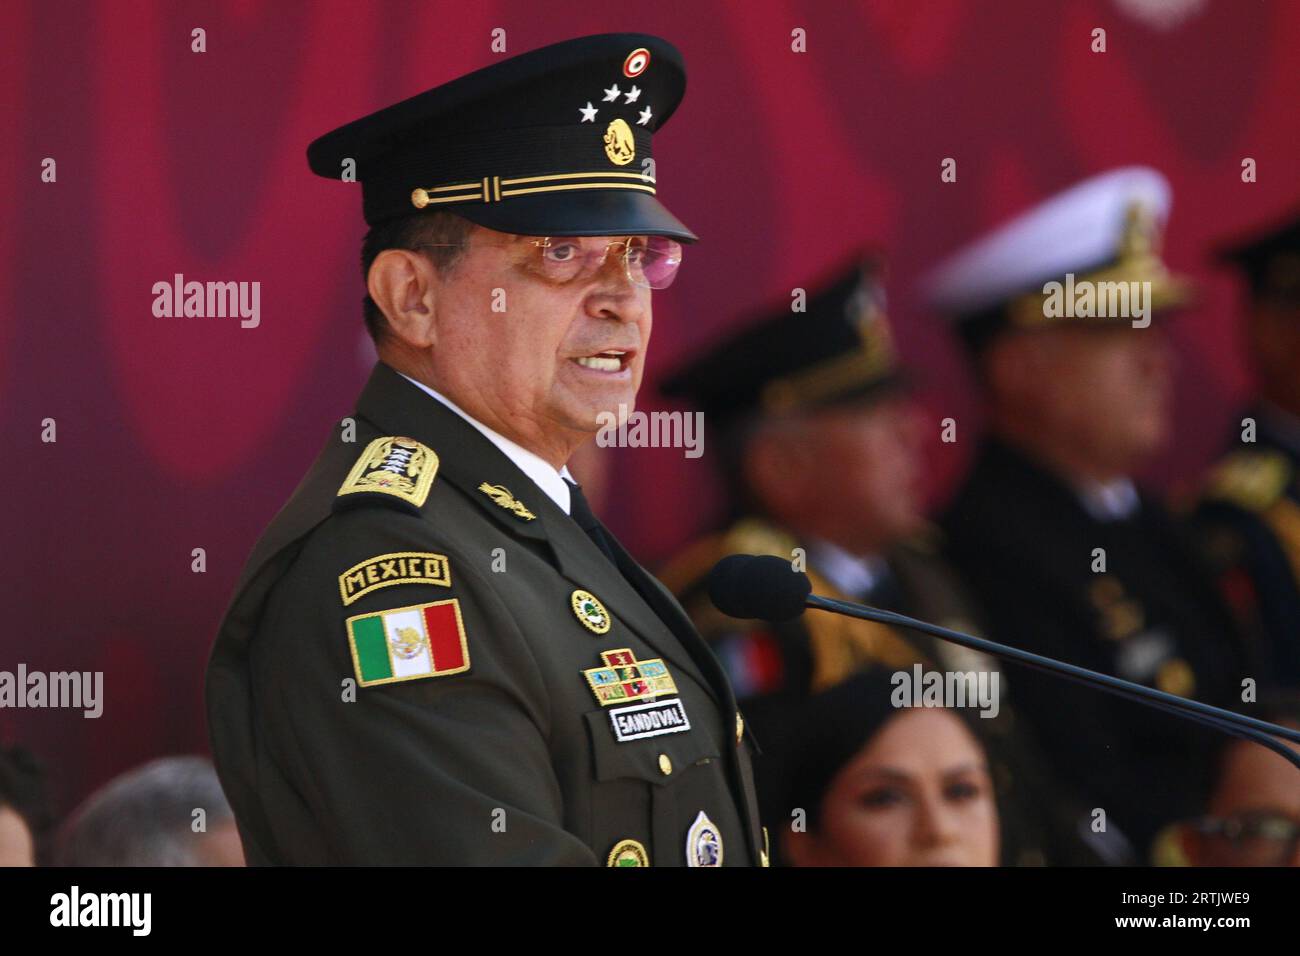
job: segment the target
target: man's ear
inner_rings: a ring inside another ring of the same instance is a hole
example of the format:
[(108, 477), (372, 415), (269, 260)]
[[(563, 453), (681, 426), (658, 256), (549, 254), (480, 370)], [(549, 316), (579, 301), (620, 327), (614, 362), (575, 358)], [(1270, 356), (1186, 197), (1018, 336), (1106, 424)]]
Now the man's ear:
[(439, 290), (439, 278), (434, 265), (424, 256), (411, 250), (387, 249), (379, 253), (373, 261), (367, 274), (367, 286), (370, 297), (387, 318), (389, 333), (409, 346), (422, 349), (436, 345), (435, 300)]

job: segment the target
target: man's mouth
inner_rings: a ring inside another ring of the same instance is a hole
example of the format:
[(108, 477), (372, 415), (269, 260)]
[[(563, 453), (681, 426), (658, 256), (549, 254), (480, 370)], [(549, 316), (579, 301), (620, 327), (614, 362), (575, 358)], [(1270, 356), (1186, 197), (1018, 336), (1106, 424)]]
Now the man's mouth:
[(575, 358), (576, 363), (586, 368), (604, 372), (619, 372), (626, 368), (630, 362), (634, 353), (619, 349), (608, 349), (592, 355)]

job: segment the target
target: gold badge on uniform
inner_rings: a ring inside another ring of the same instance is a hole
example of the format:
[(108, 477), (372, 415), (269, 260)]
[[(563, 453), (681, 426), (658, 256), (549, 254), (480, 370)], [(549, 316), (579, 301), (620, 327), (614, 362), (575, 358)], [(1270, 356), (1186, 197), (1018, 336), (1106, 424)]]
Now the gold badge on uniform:
[(422, 552), (399, 552), (378, 555), (356, 564), (338, 577), (343, 605), (350, 605), (363, 596), (384, 587), (401, 584), (426, 584), (447, 587), (451, 585), (448, 559), (444, 555)]
[(489, 497), (499, 506), (513, 513), (517, 517), (526, 521), (534, 520), (536, 516), (521, 502), (516, 499), (508, 489), (501, 485), (494, 485), (484, 481), (477, 489)]
[(595, 596), (586, 590), (579, 589), (572, 592), (571, 599), (572, 608), (579, 621), (590, 630), (597, 634), (602, 635), (608, 633), (611, 627), (611, 618), (604, 606)]
[(582, 672), (597, 701), (603, 706), (607, 706), (654, 698), (662, 695), (677, 694), (677, 688), (664, 662), (659, 658), (637, 661), (634, 653), (628, 647), (600, 653), (605, 666), (588, 669)]
[(1188, 698), (1194, 692), (1196, 684), (1194, 672), (1188, 662), (1182, 658), (1176, 657), (1166, 661), (1160, 665), (1156, 675), (1156, 687), (1164, 692)]
[(688, 867), (721, 867), (723, 862), (723, 844), (720, 831), (702, 809), (688, 831), (686, 843), (686, 855)]
[(646, 867), (650, 865), (647, 852), (642, 843), (632, 839), (624, 839), (615, 844), (608, 855), (607, 862), (607, 867)]
[(1112, 576), (1102, 574), (1097, 577), (1089, 586), (1089, 597), (1100, 618), (1099, 622), (1106, 638), (1116, 641), (1121, 641), (1135, 634), (1145, 626), (1145, 613), (1141, 604), (1127, 595), (1121, 582)]
[(349, 473), (336, 496), (340, 498), (355, 494), (390, 496), (418, 509), (423, 506), (437, 471), (439, 459), (433, 450), (413, 439), (402, 437), (382, 437), (371, 441)]

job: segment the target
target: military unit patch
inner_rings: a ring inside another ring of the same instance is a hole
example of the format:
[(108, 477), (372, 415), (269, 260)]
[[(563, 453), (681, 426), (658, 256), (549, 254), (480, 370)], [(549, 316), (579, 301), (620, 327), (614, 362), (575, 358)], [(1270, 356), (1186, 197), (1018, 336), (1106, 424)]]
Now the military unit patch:
[(616, 843), (609, 853), (607, 860), (607, 867), (646, 867), (650, 865), (647, 852), (643, 844), (635, 840), (625, 839)]
[(579, 621), (590, 630), (597, 634), (602, 635), (609, 632), (611, 625), (611, 618), (603, 604), (592, 594), (585, 590), (580, 589), (573, 591), (571, 597), (572, 608)]
[(438, 468), (439, 460), (433, 450), (413, 439), (401, 437), (382, 437), (370, 442), (349, 473), (337, 494), (338, 500), (353, 495), (394, 499), (418, 509), (424, 505)]
[(724, 849), (720, 831), (702, 809), (688, 831), (686, 842), (686, 857), (688, 867), (722, 867)]
[(606, 666), (584, 670), (583, 674), (597, 701), (603, 706), (650, 699), (661, 695), (677, 694), (677, 688), (663, 661), (657, 658), (638, 662), (630, 649), (625, 648), (604, 652), (600, 655)]
[(469, 669), (470, 663), (466, 637), (457, 598), (350, 617), (346, 622), (353, 661), (359, 684), (366, 686), (460, 673)]
[(340, 594), (344, 605), (350, 605), (363, 596), (381, 588), (401, 584), (425, 584), (447, 587), (451, 585), (448, 559), (442, 555), (424, 552), (398, 552), (378, 555), (355, 565), (339, 576)]
[(616, 740), (623, 742), (690, 730), (690, 725), (681, 700), (676, 697), (666, 700), (611, 709), (609, 713)]
[(494, 485), (483, 481), (477, 489), (489, 497), (499, 506), (513, 513), (517, 517), (525, 521), (534, 520), (536, 516), (521, 502), (514, 498), (513, 494), (508, 489), (501, 485)]

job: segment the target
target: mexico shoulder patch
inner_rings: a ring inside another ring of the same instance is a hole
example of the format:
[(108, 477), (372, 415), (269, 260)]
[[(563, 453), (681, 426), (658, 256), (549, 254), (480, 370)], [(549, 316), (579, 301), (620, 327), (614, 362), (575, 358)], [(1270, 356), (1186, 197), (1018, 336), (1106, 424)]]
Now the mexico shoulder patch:
[(347, 619), (347, 630), (356, 675), (361, 687), (459, 673), (469, 670), (470, 662), (466, 636), (457, 598), (355, 616)]
[(345, 606), (376, 590), (397, 584), (423, 584), (449, 587), (451, 583), (448, 559), (443, 555), (426, 552), (397, 552), (378, 555), (355, 565), (339, 576), (339, 584), (342, 601)]

